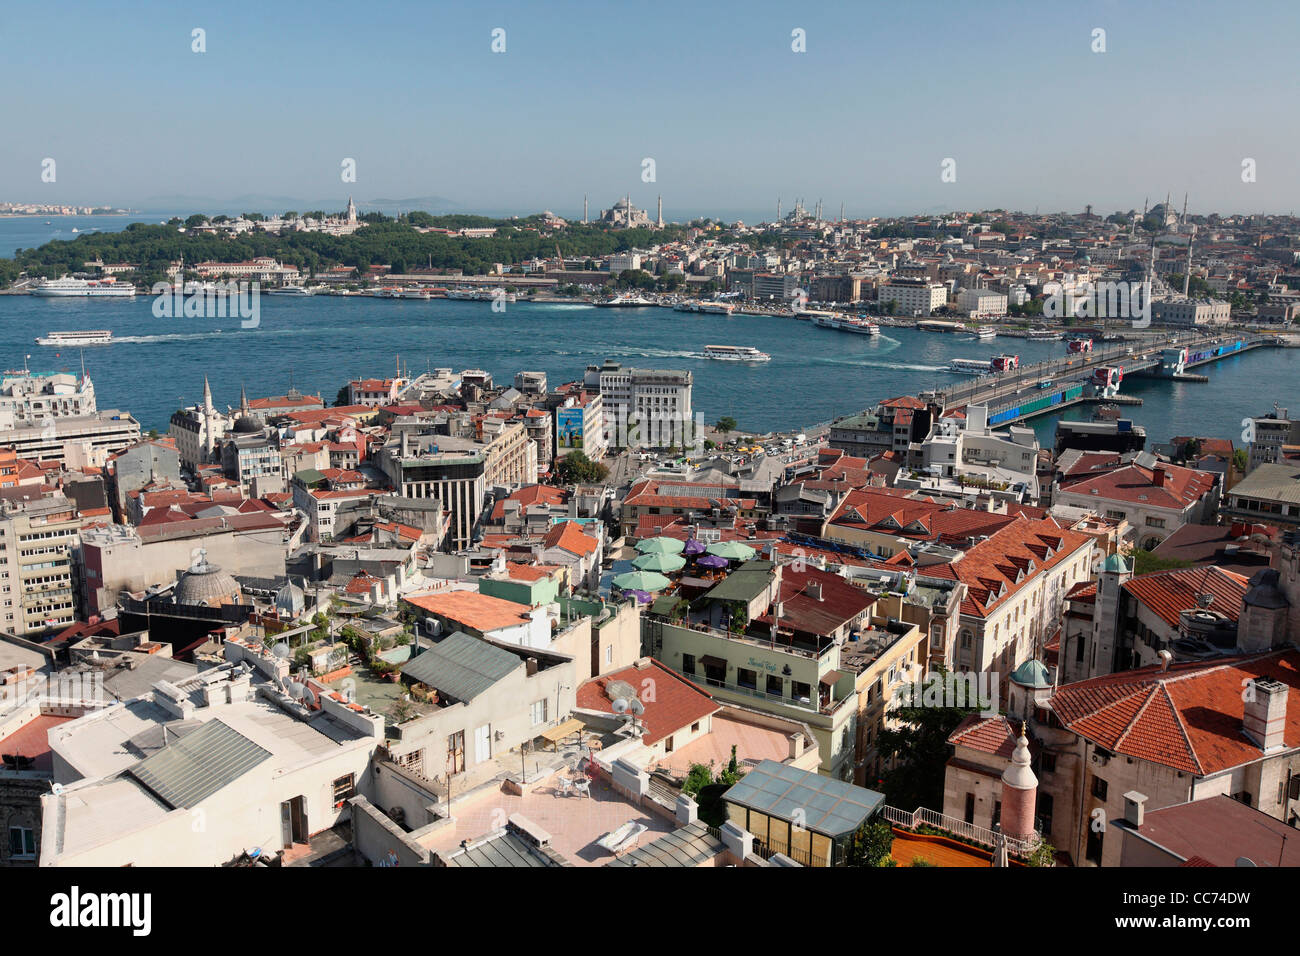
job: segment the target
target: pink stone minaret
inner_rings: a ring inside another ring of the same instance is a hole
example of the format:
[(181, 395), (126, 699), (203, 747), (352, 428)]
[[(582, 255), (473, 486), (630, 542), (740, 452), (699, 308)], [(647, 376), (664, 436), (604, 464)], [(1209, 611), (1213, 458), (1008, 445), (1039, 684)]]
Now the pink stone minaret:
[(1037, 780), (1032, 770), (1025, 725), (1022, 721), (1021, 731), (1009, 764), (1002, 774), (1000, 825), (1002, 832), (1009, 837), (1023, 839), (1035, 832), (1034, 821), (1035, 816)]

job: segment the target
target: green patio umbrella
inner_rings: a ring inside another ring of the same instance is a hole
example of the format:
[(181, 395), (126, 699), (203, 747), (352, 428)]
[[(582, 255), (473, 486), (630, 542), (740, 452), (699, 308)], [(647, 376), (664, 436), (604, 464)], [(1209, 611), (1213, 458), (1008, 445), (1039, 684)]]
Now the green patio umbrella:
[(756, 553), (755, 549), (737, 541), (726, 541), (712, 544), (707, 548), (707, 553), (713, 555), (725, 558), (729, 560), (749, 560), (755, 557)]
[(632, 563), (636, 568), (644, 571), (663, 572), (670, 572), (680, 570), (686, 563), (685, 558), (679, 555), (652, 553), (647, 553), (637, 557)]
[(635, 550), (642, 554), (666, 554), (671, 555), (680, 554), (685, 546), (684, 542), (675, 538), (664, 536), (660, 536), (641, 540), (635, 544)]
[(669, 586), (671, 582), (661, 574), (650, 571), (634, 571), (615, 576), (612, 581), (613, 585), (624, 591), (631, 590), (640, 590), (650, 592), (659, 591)]

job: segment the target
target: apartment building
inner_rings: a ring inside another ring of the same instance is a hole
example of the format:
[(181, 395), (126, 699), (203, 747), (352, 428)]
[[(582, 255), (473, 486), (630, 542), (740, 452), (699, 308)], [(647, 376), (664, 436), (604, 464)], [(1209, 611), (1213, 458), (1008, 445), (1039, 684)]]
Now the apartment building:
[(6, 429), (43, 424), (48, 419), (93, 416), (97, 410), (93, 383), (88, 376), (65, 373), (24, 372), (6, 372), (0, 382), (0, 428)]
[(72, 574), (72, 552), (78, 545), (81, 523), (74, 502), (60, 494), (45, 498), (29, 499), (9, 497), (0, 502), (0, 616), (4, 629), (18, 635), (38, 634), (70, 624), (75, 618), (75, 598)]
[(1052, 504), (1092, 510), (1111, 520), (1126, 520), (1134, 528), (1137, 546), (1150, 550), (1183, 525), (1206, 523), (1212, 519), (1219, 504), (1220, 480), (1216, 474), (1156, 461), (1151, 455), (1123, 464), (1112, 456), (1087, 456), (1058, 480)]
[(877, 297), (880, 307), (885, 310), (892, 302), (894, 314), (901, 316), (929, 315), (937, 309), (943, 307), (947, 301), (947, 285), (920, 278), (892, 277), (880, 286)]
[(948, 417), (940, 419), (920, 448), (922, 468), (929, 475), (945, 478), (959, 478), (995, 489), (1019, 488), (1032, 500), (1037, 500), (1039, 493), (1037, 470), (1039, 444), (1034, 429), (1014, 425), (1004, 432), (996, 432), (988, 424), (987, 406), (968, 406), (963, 419)]
[(1254, 468), (1245, 478), (1235, 484), (1224, 496), (1219, 513), (1231, 521), (1261, 522), (1290, 529), (1300, 528), (1300, 460), (1288, 459), (1274, 463), (1263, 463)]
[(956, 301), (957, 307), (960, 311), (984, 316), (1006, 316), (1008, 308), (1008, 296), (991, 289), (963, 289), (959, 291)]
[(12, 447), (19, 457), (35, 461), (64, 463), (70, 468), (103, 467), (111, 455), (139, 442), (141, 435), (140, 423), (127, 412), (111, 409), (90, 415), (58, 417), (40, 424), (20, 425), (8, 428), (0, 427), (0, 446)]
[(687, 370), (660, 370), (624, 368), (618, 363), (606, 361), (602, 366), (588, 366), (586, 384), (598, 387), (602, 400), (606, 447), (648, 446), (655, 447), (681, 446), (694, 440), (694, 434), (688, 432), (693, 424), (693, 374)]
[(967, 594), (962, 603), (957, 643), (953, 657), (955, 670), (989, 672), (1005, 677), (1024, 661), (1038, 655), (1060, 626), (1066, 592), (1072, 585), (1091, 576), (1095, 540), (1089, 535), (1061, 527), (1051, 519), (1033, 520), (1025, 518), (1008, 525), (966, 551), (958, 560), (926, 569), (931, 577), (949, 577), (967, 584)]
[(1251, 471), (1260, 464), (1277, 463), (1285, 459), (1287, 448), (1300, 449), (1300, 422), (1289, 419), (1287, 409), (1275, 407), (1274, 413), (1252, 419), (1254, 435), (1249, 447), (1247, 471)]
[(855, 726), (858, 710), (858, 673), (842, 664), (843, 649), (866, 624), (875, 596), (834, 574), (811, 567), (803, 571), (754, 559), (732, 571), (689, 606), (676, 595), (661, 596), (642, 619), (643, 650), (683, 676), (706, 687), (717, 699), (808, 724), (819, 746), (822, 773), (845, 781), (855, 778)]

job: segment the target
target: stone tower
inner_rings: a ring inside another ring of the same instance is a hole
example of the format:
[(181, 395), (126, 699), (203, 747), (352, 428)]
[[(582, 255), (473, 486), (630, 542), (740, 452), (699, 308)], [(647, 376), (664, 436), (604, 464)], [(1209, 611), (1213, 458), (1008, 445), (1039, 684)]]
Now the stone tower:
[(1035, 832), (1036, 791), (1038, 781), (1031, 768), (1031, 759), (1026, 732), (1026, 725), (1022, 722), (1019, 736), (1009, 764), (1002, 774), (1001, 807), (999, 822), (1003, 833), (1012, 838), (1025, 839)]

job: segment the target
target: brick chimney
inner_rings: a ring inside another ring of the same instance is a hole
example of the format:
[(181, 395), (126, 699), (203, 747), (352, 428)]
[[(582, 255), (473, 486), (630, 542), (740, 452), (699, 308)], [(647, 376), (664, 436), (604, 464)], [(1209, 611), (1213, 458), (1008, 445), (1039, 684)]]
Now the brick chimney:
[(1289, 686), (1274, 679), (1253, 680), (1248, 686), (1243, 715), (1243, 729), (1246, 735), (1266, 753), (1283, 747)]
[(1167, 480), (1167, 474), (1165, 469), (1160, 466), (1156, 466), (1153, 470), (1153, 482), (1156, 487), (1164, 487)]

